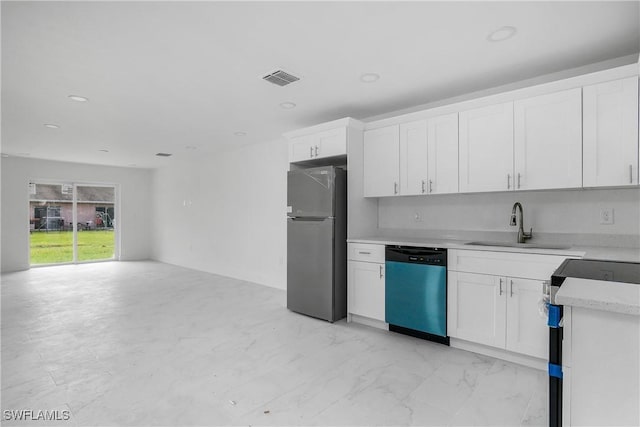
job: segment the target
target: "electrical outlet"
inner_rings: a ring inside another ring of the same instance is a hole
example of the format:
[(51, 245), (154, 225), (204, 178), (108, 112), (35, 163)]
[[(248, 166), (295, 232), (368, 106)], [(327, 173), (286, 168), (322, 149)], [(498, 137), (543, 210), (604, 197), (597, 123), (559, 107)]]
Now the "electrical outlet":
[(614, 222), (614, 212), (613, 208), (604, 208), (600, 210), (600, 224), (607, 225), (613, 224)]
[(415, 212), (414, 217), (414, 221), (417, 222), (421, 222), (421, 216), (419, 212)]

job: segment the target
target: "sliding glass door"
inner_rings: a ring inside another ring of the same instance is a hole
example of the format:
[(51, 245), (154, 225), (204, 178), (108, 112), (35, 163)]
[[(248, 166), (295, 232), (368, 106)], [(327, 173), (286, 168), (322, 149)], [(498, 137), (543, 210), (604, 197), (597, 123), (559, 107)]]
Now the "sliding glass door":
[(91, 261), (109, 259), (113, 259), (115, 255), (115, 239), (114, 235), (115, 217), (115, 187), (76, 185), (77, 235), (77, 261)]
[(68, 183), (31, 183), (29, 208), (30, 214), (30, 263), (34, 265), (85, 262), (114, 259), (116, 255), (116, 202), (115, 185), (91, 185)]

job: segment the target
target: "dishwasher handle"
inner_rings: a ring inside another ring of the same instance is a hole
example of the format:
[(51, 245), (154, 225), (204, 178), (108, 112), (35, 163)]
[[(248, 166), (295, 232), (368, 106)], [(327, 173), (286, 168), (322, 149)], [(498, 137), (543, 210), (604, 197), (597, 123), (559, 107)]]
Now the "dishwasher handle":
[(447, 262), (447, 254), (446, 249), (417, 247), (395, 246), (386, 246), (385, 257), (387, 261), (435, 265), (446, 266)]

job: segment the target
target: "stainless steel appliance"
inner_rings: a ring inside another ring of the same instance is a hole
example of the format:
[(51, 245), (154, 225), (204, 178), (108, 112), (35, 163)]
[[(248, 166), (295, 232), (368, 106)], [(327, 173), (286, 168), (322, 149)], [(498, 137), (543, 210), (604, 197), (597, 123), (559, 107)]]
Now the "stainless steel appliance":
[(447, 249), (398, 246), (387, 246), (385, 254), (386, 281), (385, 286), (385, 319), (389, 326), (389, 330), (414, 336), (449, 345), (449, 339), (446, 326), (447, 316)]
[(554, 427), (562, 426), (563, 386), (562, 357), (563, 324), (562, 320), (563, 312), (563, 306), (556, 303), (555, 296), (565, 280), (569, 277), (601, 281), (640, 284), (640, 263), (582, 259), (567, 259), (556, 269), (551, 278), (549, 292), (549, 311), (548, 315), (549, 337), (549, 363), (548, 367), (549, 381), (549, 426)]
[(347, 310), (346, 281), (346, 229), (347, 225), (346, 172), (334, 166), (326, 166), (313, 168), (288, 171), (287, 264), (287, 307), (293, 311), (332, 322), (344, 318)]

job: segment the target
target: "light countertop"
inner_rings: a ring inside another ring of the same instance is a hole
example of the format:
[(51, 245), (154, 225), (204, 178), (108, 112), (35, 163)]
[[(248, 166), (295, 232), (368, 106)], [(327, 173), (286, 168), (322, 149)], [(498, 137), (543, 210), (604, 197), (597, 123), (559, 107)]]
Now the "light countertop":
[(576, 278), (566, 278), (555, 297), (556, 302), (566, 306), (581, 307), (633, 315), (640, 316), (640, 285), (627, 283), (615, 282)]
[(528, 243), (515, 247), (495, 246), (473, 245), (468, 244), (471, 240), (468, 239), (464, 240), (433, 238), (424, 238), (377, 236), (369, 236), (358, 238), (351, 238), (346, 241), (353, 243), (365, 243), (376, 244), (433, 247), (452, 249), (457, 249), (520, 253), (532, 253), (551, 255), (557, 255), (571, 257), (577, 257), (593, 259), (635, 262), (640, 262), (640, 250), (636, 248), (623, 248), (592, 246), (573, 246), (567, 249), (527, 247)]

